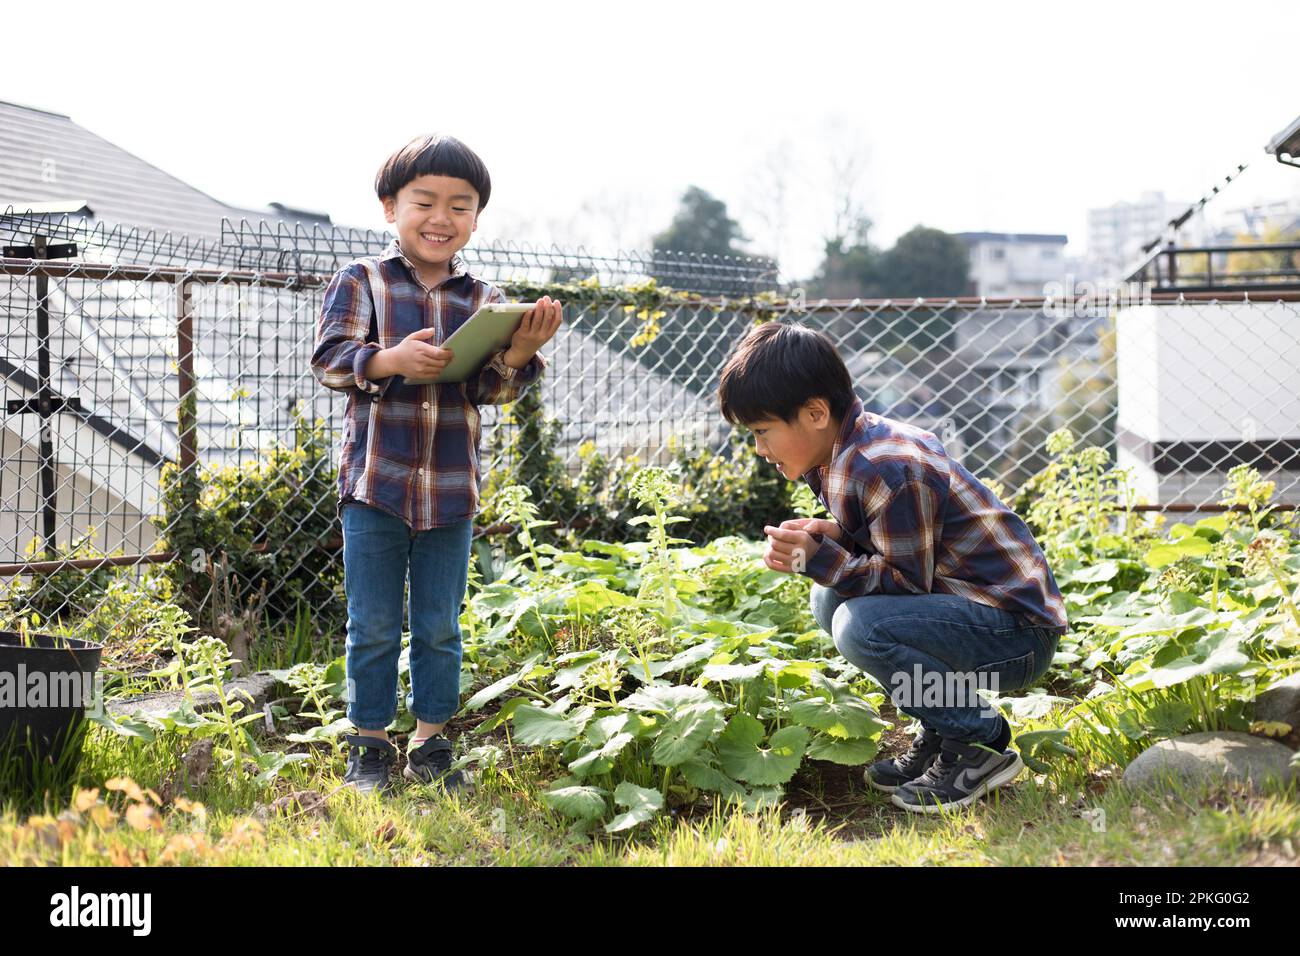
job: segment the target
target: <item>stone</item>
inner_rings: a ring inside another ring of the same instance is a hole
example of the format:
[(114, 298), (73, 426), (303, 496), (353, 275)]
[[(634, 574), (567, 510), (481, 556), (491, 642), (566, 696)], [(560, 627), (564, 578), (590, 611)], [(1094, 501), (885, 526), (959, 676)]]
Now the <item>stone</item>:
[(1297, 779), (1297, 768), (1291, 764), (1293, 752), (1282, 743), (1239, 732), (1200, 732), (1160, 741), (1139, 755), (1124, 771), (1123, 782), (1132, 787), (1159, 788), (1167, 776), (1174, 776), (1193, 785), (1204, 782), (1215, 783), (1228, 779), (1249, 783), (1256, 790), (1270, 777), (1285, 782)]
[[(267, 672), (258, 672), (234, 679), (223, 684), (227, 699), (244, 699), (244, 707), (240, 715), (261, 711), (282, 683)], [(112, 716), (161, 716), (176, 710), (185, 699), (182, 691), (166, 691), (116, 699), (107, 702), (106, 709)], [(210, 688), (194, 692), (195, 711), (202, 712), (221, 708), (216, 692)]]
[(1254, 720), (1287, 724), (1294, 730), (1300, 729), (1300, 672), (1296, 672), (1259, 693), (1255, 703)]

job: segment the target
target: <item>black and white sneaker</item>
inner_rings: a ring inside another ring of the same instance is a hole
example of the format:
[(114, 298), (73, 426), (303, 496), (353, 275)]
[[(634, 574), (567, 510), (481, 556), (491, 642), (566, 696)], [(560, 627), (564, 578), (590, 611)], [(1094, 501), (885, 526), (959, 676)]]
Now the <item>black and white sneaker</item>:
[(415, 782), (427, 784), (439, 784), (447, 793), (467, 786), (468, 781), (460, 769), (452, 770), (451, 766), (454, 761), (451, 742), (445, 737), (439, 734), (428, 738), (417, 747), (409, 751), (406, 766), (403, 773), (406, 778)]
[(378, 789), (384, 795), (392, 791), (391, 770), (396, 761), (397, 750), (388, 740), (359, 734), (346, 736), (344, 742), (350, 748), (344, 782), (362, 793), (368, 793)]
[(864, 773), (865, 782), (870, 786), (886, 793), (894, 793), (899, 787), (920, 777), (939, 755), (942, 739), (938, 733), (924, 728), (913, 740), (909, 750), (898, 757), (880, 760), (867, 767)]
[(950, 808), (967, 806), (996, 788), (1011, 782), (1024, 767), (1021, 757), (1013, 748), (999, 752), (984, 746), (955, 740), (944, 740), (938, 758), (915, 780), (899, 787), (891, 798), (892, 804), (913, 812), (934, 813)]

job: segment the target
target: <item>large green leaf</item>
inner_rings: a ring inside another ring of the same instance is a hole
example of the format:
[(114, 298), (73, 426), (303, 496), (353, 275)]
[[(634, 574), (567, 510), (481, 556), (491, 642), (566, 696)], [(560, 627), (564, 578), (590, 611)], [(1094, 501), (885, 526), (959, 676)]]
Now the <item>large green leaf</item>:
[(1152, 568), (1162, 568), (1188, 557), (1200, 557), (1209, 553), (1212, 546), (1210, 541), (1198, 535), (1189, 534), (1177, 541), (1163, 542), (1151, 548), (1144, 557), (1145, 562)]
[(625, 781), (617, 786), (614, 793), (615, 804), (628, 809), (605, 826), (607, 832), (617, 832), (631, 828), (651, 819), (664, 805), (663, 795), (655, 790), (640, 787)]
[(545, 802), (567, 816), (578, 819), (591, 820), (599, 819), (605, 815), (607, 809), (606, 800), (606, 791), (590, 786), (568, 786), (542, 793)]
[(803, 757), (809, 738), (808, 730), (798, 726), (787, 727), (775, 732), (766, 743), (763, 725), (749, 714), (740, 713), (733, 716), (718, 739), (717, 748), (725, 772), (734, 778), (757, 785), (768, 785), (785, 783), (794, 775)]
[(475, 711), (505, 693), (516, 685), (529, 673), (542, 657), (541, 653), (528, 657), (520, 669), (494, 682), (481, 690), (470, 698), (464, 706), (464, 710), (468, 712)]
[(762, 675), (767, 665), (765, 661), (761, 660), (745, 664), (711, 664), (702, 669), (701, 676), (704, 680), (718, 681), (738, 681), (751, 680)]
[(586, 777), (606, 773), (612, 768), (615, 757), (635, 738), (629, 733), (616, 733), (598, 747), (584, 754), (568, 764), (568, 768), (576, 777)]
[(810, 759), (817, 759), (852, 766), (856, 766), (864, 763), (877, 753), (877, 744), (875, 740), (858, 738), (845, 740), (823, 735), (817, 735), (808, 748), (807, 755)]
[[(552, 683), (552, 690), (557, 691), (568, 690), (582, 686), (583, 680), (583, 675), (602, 655), (597, 651), (590, 651), (577, 655), (565, 655), (571, 658), (567, 665), (556, 670)], [(554, 662), (558, 665), (560, 661)]]
[(1069, 583), (1100, 583), (1110, 581), (1119, 574), (1119, 563), (1113, 560), (1103, 560), (1094, 564), (1088, 565), (1072, 573), (1068, 577)]
[(589, 580), (578, 585), (574, 594), (567, 600), (566, 609), (572, 614), (589, 615), (611, 606), (622, 607), (634, 604), (635, 599), (609, 587), (602, 582)]
[(722, 717), (718, 709), (708, 704), (699, 704), (676, 711), (659, 731), (652, 753), (653, 762), (661, 766), (677, 766), (690, 758), (722, 728)]
[(1177, 659), (1159, 667), (1125, 678), (1125, 683), (1130, 689), (1138, 691), (1171, 687), (1202, 675), (1235, 673), (1249, 665), (1250, 660), (1240, 649), (1241, 636), (1228, 633), (1217, 634), (1215, 643), (1207, 647), (1206, 642), (1199, 642), (1194, 653)]
[(790, 717), (797, 723), (841, 739), (870, 737), (883, 729), (884, 725), (873, 708), (844, 685), (828, 680), (822, 688), (808, 696), (792, 702), (789, 706)]
[(516, 742), (527, 745), (542, 746), (564, 742), (576, 738), (582, 731), (584, 722), (553, 714), (533, 705), (522, 705), (515, 710), (512, 718), (515, 727), (514, 738)]
[(679, 710), (696, 705), (706, 705), (721, 709), (725, 705), (705, 689), (699, 687), (683, 685), (665, 687), (645, 687), (621, 701), (628, 710), (657, 712), (671, 714)]
[(1125, 638), (1149, 634), (1170, 633), (1178, 633), (1194, 627), (1210, 626), (1218, 622), (1219, 616), (1207, 608), (1196, 607), (1183, 613), (1177, 614), (1156, 614), (1124, 629), (1119, 636)]
[(708, 640), (685, 649), (669, 659), (650, 663), (650, 673), (656, 677), (681, 671), (685, 669), (710, 658), (714, 654), (718, 643), (714, 640)]
[(702, 790), (721, 793), (725, 796), (743, 796), (745, 788), (727, 776), (711, 764), (697, 755), (694, 759), (689, 760), (679, 766), (678, 770), (690, 785)]

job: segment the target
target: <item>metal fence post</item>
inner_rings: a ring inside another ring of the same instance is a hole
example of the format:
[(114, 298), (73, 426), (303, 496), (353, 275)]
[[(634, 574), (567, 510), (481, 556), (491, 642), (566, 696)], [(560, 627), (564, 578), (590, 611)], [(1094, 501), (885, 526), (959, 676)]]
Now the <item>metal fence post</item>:
[[(80, 411), (80, 401), (76, 398), (63, 399), (51, 388), (49, 291), (49, 276), (39, 268), (35, 274), (36, 290), (37, 348), (37, 386), (35, 399), (9, 401), (6, 408), (9, 414), (38, 413), (41, 421), (39, 432), (39, 479), (42, 504), (42, 535), (46, 560), (54, 560), (56, 556), (57, 512), (57, 469), (54, 452), (51, 417), (65, 407)], [(21, 247), (6, 246), (3, 250), (4, 257), (22, 257), (44, 261), (56, 258), (68, 258), (77, 255), (76, 243), (50, 244), (46, 235), (32, 236), (32, 245)]]

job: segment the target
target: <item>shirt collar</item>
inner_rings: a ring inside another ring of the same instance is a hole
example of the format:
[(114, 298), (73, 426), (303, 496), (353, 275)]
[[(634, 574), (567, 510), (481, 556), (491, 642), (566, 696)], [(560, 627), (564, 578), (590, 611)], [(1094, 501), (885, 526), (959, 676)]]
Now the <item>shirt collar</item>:
[(861, 399), (855, 394), (843, 417), (836, 437), (832, 446), (829, 465), (816, 467), (807, 472), (804, 477), (814, 476), (817, 480), (817, 489), (821, 486), (823, 478), (828, 467), (834, 467), (841, 457), (850, 440), (856, 431), (865, 412)]
[[(401, 260), (407, 267), (414, 277), (418, 277), (419, 273), (402, 251), (399, 240), (394, 236), (380, 256), (381, 262), (396, 258)], [(463, 258), (458, 253), (453, 255), (449, 265), (450, 271), (449, 279), (469, 274), (467, 266)]]

